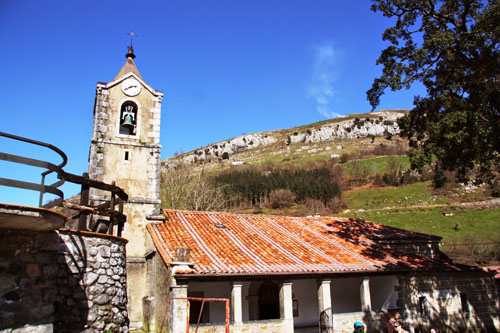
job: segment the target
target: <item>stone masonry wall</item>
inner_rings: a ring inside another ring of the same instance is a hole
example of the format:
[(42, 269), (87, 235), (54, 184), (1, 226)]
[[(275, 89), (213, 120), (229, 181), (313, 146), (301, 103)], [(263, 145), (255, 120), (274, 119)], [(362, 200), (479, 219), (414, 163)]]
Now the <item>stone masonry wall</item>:
[(418, 255), (426, 257), (435, 258), (440, 257), (439, 244), (437, 241), (427, 241), (393, 240), (388, 241), (382, 241), (378, 243), (383, 246), (399, 252), (401, 253)]
[(444, 331), (452, 330), (463, 332), (469, 331), (473, 332), (484, 331), (492, 332), (500, 331), (500, 324), (499, 319), (500, 313), (499, 300), (494, 279), (491, 274), (476, 272), (465, 272), (463, 273), (408, 275), (399, 276), (399, 294), (398, 301), (404, 319), (413, 325), (416, 330), (426, 331), (431, 327)]
[(1, 230), (0, 238), (0, 332), (16, 332), (20, 331), (41, 332), (92, 332), (108, 330), (115, 332), (128, 332), (127, 298), (126, 293), (125, 247), (126, 239), (93, 233), (80, 233), (69, 231), (58, 231), (42, 232)]

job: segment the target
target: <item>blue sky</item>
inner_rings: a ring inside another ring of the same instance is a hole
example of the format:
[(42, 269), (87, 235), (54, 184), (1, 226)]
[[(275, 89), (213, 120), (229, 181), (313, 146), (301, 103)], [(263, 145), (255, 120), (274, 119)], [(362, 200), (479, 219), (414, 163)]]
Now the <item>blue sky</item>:
[[(68, 156), (67, 172), (79, 174), (86, 171), (92, 124), (92, 116), (96, 81), (107, 82), (113, 79), (124, 63), (129, 38), (126, 33), (132, 30), (140, 36), (134, 39), (135, 62), (144, 79), (154, 88), (164, 92), (161, 129), (162, 159), (172, 156), (175, 151), (189, 151), (202, 146), (246, 133), (292, 127), (352, 113), (370, 112), (365, 92), (382, 69), (374, 64), (385, 45), (381, 38), (383, 31), (392, 23), (379, 13), (372, 13), (369, 0), (337, 1), (283, 1), (266, 0), (240, 1), (56, 1), (1, 0), (0, 5), (0, 62), (3, 68), (0, 82), (1, 112), (0, 131), (6, 132), (50, 143), (62, 149)], [(409, 91), (391, 92), (382, 97), (379, 109), (411, 108), (414, 94), (423, 93), (418, 87)], [(21, 154), (58, 163), (57, 156), (0, 138), (1, 151)], [(12, 163), (0, 162), (0, 176), (40, 182), (40, 169), (16, 167)], [(37, 194), (0, 186), (0, 202), (37, 205)], [(65, 196), (76, 195), (78, 188), (64, 185)]]

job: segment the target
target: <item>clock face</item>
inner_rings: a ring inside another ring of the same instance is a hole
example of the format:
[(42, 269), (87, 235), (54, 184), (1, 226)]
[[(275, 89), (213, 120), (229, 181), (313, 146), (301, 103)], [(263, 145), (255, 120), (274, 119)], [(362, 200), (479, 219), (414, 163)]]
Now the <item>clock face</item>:
[(135, 96), (139, 94), (142, 88), (141, 84), (135, 79), (133, 78), (129, 78), (122, 82), (121, 87), (123, 93), (129, 96)]

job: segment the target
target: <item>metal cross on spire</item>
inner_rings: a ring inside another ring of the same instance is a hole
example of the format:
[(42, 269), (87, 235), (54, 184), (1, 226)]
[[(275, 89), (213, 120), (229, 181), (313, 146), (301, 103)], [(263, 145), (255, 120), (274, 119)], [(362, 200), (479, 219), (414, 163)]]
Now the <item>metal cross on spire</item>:
[(131, 37), (131, 41), (130, 45), (132, 48), (133, 44), (133, 39), (134, 37), (138, 37), (138, 35), (133, 32), (133, 30), (130, 31), (132, 32), (127, 33), (125, 33)]

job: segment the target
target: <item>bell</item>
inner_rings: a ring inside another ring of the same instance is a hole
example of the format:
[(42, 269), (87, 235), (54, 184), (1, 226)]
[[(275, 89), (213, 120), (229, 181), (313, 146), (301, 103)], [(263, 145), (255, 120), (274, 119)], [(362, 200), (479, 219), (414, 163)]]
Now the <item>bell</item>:
[(125, 117), (124, 122), (123, 121), (122, 126), (129, 129), (133, 129), (134, 128), (134, 124), (132, 118), (133, 117), (129, 114), (128, 113)]

